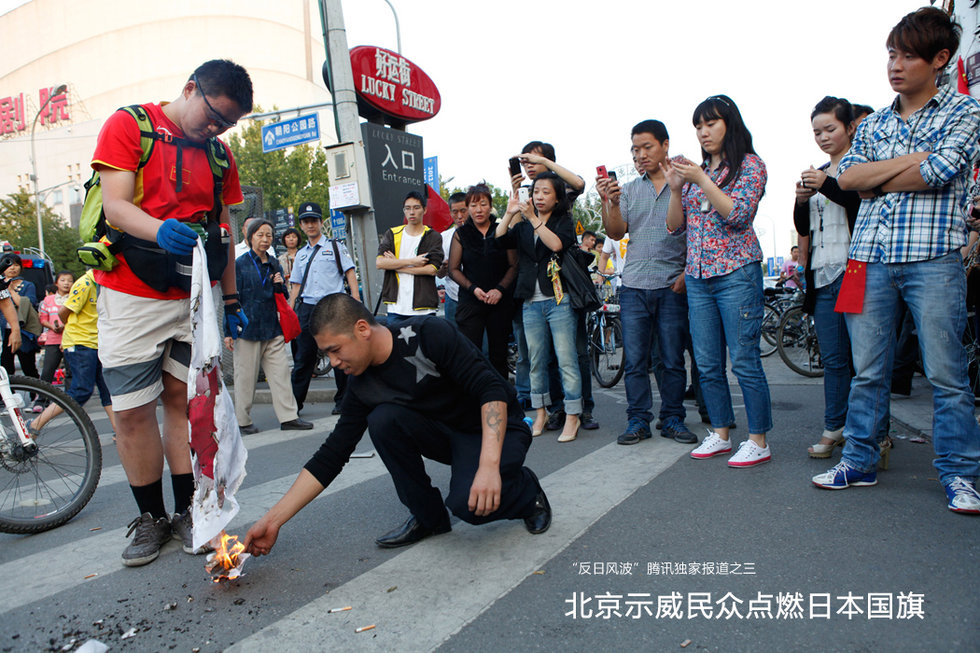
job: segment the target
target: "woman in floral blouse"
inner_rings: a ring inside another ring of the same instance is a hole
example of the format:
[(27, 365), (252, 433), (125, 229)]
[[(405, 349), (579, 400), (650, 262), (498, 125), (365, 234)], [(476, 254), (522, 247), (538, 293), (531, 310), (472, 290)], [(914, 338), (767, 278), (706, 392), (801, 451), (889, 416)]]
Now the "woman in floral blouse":
[(765, 434), (772, 428), (770, 393), (760, 357), (759, 343), (764, 304), (761, 264), (762, 252), (752, 225), (768, 178), (764, 162), (753, 152), (752, 139), (733, 100), (723, 94), (707, 98), (694, 110), (693, 121), (702, 150), (703, 162), (700, 166), (680, 156), (663, 164), (671, 193), (667, 222), (668, 230), (687, 229), (687, 260), (685, 277), (694, 350), (702, 388), (713, 430), (690, 455), (697, 460), (730, 453), (729, 426), (735, 420), (725, 367), (726, 343), (744, 399), (750, 436), (727, 461), (730, 467), (751, 467), (771, 460)]

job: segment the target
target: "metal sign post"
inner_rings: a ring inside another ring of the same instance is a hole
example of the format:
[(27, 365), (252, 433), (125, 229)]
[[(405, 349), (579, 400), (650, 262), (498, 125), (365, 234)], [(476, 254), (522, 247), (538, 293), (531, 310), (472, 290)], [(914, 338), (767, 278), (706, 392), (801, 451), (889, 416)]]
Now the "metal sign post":
[(359, 181), (361, 202), (366, 208), (350, 210), (352, 238), (363, 291), (362, 300), (369, 308), (373, 307), (380, 292), (382, 275), (375, 265), (378, 247), (378, 234), (371, 197), (370, 186), (361, 132), (354, 81), (341, 4), (341, 0), (319, 0), (323, 25), (337, 128), (339, 141), (354, 143), (354, 163)]

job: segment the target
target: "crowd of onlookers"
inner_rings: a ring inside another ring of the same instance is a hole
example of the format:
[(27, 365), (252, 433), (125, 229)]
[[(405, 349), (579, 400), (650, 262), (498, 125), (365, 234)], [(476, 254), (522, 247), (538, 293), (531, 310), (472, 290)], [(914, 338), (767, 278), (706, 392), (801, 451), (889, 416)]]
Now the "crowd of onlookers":
[[(771, 461), (772, 402), (759, 348), (764, 308), (762, 251), (753, 224), (768, 181), (767, 169), (735, 100), (719, 93), (697, 104), (691, 116), (701, 151), (690, 158), (670, 151), (669, 127), (655, 119), (640, 120), (628, 134), (637, 177), (623, 183), (599, 165), (594, 182), (601, 204), (603, 239), (590, 231), (577, 240), (570, 207), (588, 184), (557, 161), (553, 145), (532, 140), (510, 161), (511, 195), (504, 211), (494, 212), (492, 188), (480, 182), (447, 198), (454, 224), (441, 234), (425, 224), (427, 196), (413, 191), (403, 199), (404, 223), (381, 234), (375, 264), (384, 276), (380, 297), (389, 327), (440, 310), (507, 378), (509, 342), (517, 346), (514, 384), (519, 401), (531, 414), (532, 435), (559, 430), (558, 442), (573, 442), (581, 429), (597, 429), (586, 328), (593, 278), (609, 275), (617, 293), (623, 334), (626, 406), (619, 445), (637, 445), (658, 431), (662, 437), (694, 446), (690, 458), (701, 461), (724, 455), (732, 468), (751, 468)], [(888, 36), (888, 78), (897, 98), (877, 112), (830, 95), (817, 102), (809, 118), (815, 141), (829, 160), (801, 171), (792, 215), (800, 240), (780, 274), (787, 285), (804, 290), (804, 310), (813, 316), (824, 372), (824, 421), (809, 456), (828, 459), (842, 446), (841, 461), (811, 482), (829, 490), (876, 485), (879, 461), (890, 449), (888, 422), (897, 334), (903, 321), (915, 329), (925, 373), (933, 388), (935, 465), (951, 511), (980, 514), (980, 437), (962, 340), (967, 318), (967, 268), (975, 266), (978, 225), (976, 166), (980, 153), (980, 102), (936, 82), (960, 44), (958, 27), (939, 9), (925, 8), (904, 17)], [(234, 288), (230, 273), (221, 279), (230, 349), (234, 349), (236, 417), (243, 433), (256, 432), (249, 410), (260, 366), (270, 386), (275, 412), (283, 430), (314, 428), (300, 417), (319, 355), (309, 324), (317, 302), (334, 293), (360, 297), (354, 262), (343, 242), (324, 236), (322, 207), (307, 201), (298, 209), (297, 225), (276, 238), (274, 225), (263, 219), (247, 220), (235, 255)], [(94, 306), (98, 291), (90, 273), (78, 279), (61, 272), (44, 297), (20, 276), (20, 261), (7, 253), (4, 272), (26, 336), (17, 352), (4, 345), (1, 363), (12, 373), (15, 355), (24, 373), (37, 376), (36, 352), (44, 347), (43, 379), (53, 380), (62, 353), (72, 373), (71, 393), (83, 402), (101, 382)], [(196, 240), (177, 220), (166, 219), (156, 236), (165, 249), (186, 256)], [(746, 437), (734, 448), (736, 421), (728, 378), (729, 361), (744, 400)], [(120, 413), (121, 443), (142, 432), (137, 419), (156, 419), (142, 394), (140, 411)], [(686, 424), (685, 397), (695, 397), (709, 434), (700, 441)], [(141, 501), (145, 484), (133, 483), (144, 521), (162, 514), (162, 503)], [(335, 414), (343, 411), (347, 375), (336, 369)], [(53, 415), (40, 403), (31, 428), (37, 429)], [(127, 563), (142, 564), (156, 556), (158, 544)], [(194, 76), (182, 95), (189, 104), (201, 82)], [(661, 403), (654, 413), (651, 373), (656, 381)], [(123, 292), (109, 285), (104, 304)], [(209, 124), (226, 129), (232, 123), (212, 117)]]

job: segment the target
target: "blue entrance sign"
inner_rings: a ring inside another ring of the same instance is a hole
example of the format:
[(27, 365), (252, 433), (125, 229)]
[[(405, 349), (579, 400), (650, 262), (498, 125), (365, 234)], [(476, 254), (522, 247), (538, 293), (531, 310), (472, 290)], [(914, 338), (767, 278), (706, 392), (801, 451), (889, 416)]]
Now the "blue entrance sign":
[(320, 134), (318, 114), (313, 114), (289, 119), (266, 125), (262, 127), (262, 140), (263, 152), (268, 152), (320, 139)]

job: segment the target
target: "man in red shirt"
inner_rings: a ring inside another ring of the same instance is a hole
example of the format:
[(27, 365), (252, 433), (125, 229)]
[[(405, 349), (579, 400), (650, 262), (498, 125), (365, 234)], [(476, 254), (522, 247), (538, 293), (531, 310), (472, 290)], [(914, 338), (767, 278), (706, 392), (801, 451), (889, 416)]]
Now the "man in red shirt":
[[(191, 343), (189, 280), (185, 273), (207, 213), (215, 206), (215, 174), (207, 147), (214, 147), (227, 161), (221, 172), (221, 223), (228, 223), (228, 205), (243, 202), (236, 165), (225, 144), (210, 140), (235, 125), (252, 107), (252, 83), (245, 69), (227, 60), (211, 60), (196, 69), (173, 102), (141, 105), (156, 133), (148, 160), (140, 166), (146, 140), (141, 143), (140, 126), (128, 111), (118, 111), (109, 118), (100, 133), (91, 166), (100, 173), (105, 215), (114, 237), (124, 239), (116, 266), (110, 272), (98, 271), (99, 354), (116, 415), (118, 452), (141, 515), (129, 525), (135, 536), (122, 555), (124, 566), (139, 566), (155, 560), (162, 545), (172, 537), (182, 541), (185, 552), (192, 553), (190, 504), (194, 489), (187, 428), (187, 372)], [(236, 337), (242, 326), (236, 288), (233, 248), (229, 234), (227, 247), (205, 241), (210, 264), (225, 265), (220, 281), (225, 303), (226, 333)], [(176, 511), (171, 519), (164, 507), (162, 481), (164, 456), (171, 471)], [(163, 436), (162, 441), (155, 411), (158, 397), (163, 403)], [(209, 229), (210, 238), (224, 239)]]

